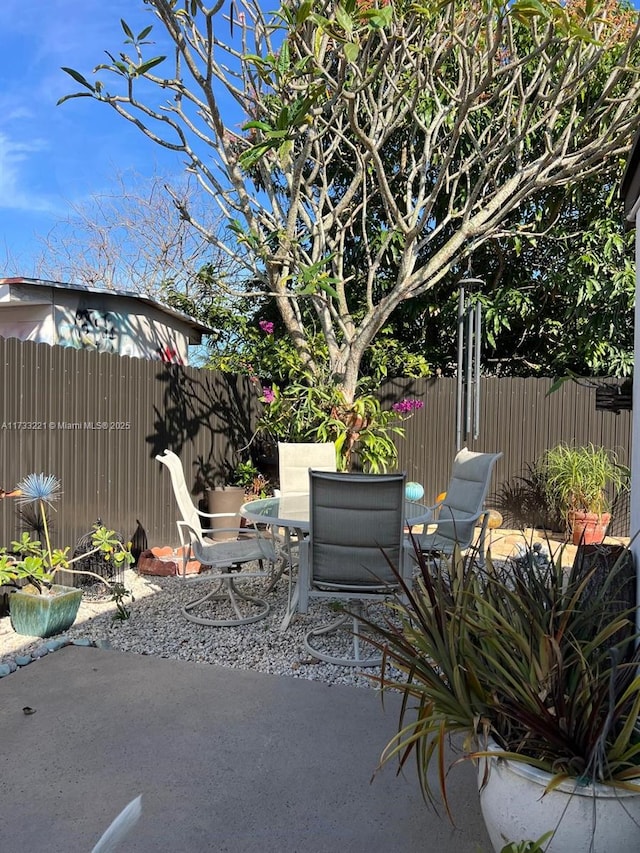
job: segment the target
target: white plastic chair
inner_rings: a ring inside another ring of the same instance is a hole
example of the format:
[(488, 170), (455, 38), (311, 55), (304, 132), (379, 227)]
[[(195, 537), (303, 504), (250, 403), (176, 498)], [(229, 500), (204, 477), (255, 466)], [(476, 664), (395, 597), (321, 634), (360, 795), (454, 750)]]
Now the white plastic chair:
[[(342, 614), (328, 625), (310, 630), (304, 640), (305, 649), (315, 658), (342, 666), (376, 666), (382, 661), (379, 652), (362, 655), (361, 624), (357, 614), (362, 614), (362, 602), (369, 600), (381, 601), (398, 590), (400, 583), (390, 564), (395, 567), (401, 577), (405, 577), (404, 528), (404, 492), (406, 477), (404, 473), (380, 475), (332, 473), (310, 471), (310, 527), (309, 538), (300, 543), (300, 567), (296, 599), (299, 612), (307, 613), (309, 599), (318, 598), (350, 603), (351, 614)], [(319, 647), (317, 641), (344, 628), (352, 637), (353, 657), (340, 656)]]
[[(212, 530), (203, 528), (201, 520), (216, 518), (236, 519), (233, 513), (204, 513), (194, 505), (185, 479), (180, 458), (170, 450), (166, 450), (155, 458), (169, 469), (174, 493), (180, 514), (177, 524), (182, 550), (182, 577), (191, 581), (200, 580), (219, 581), (214, 590), (184, 606), (181, 611), (187, 619), (198, 624), (213, 626), (232, 626), (251, 623), (263, 618), (270, 612), (270, 605), (266, 600), (239, 592), (236, 583), (261, 578), (270, 579), (270, 574), (262, 568), (267, 561), (273, 566), (276, 561), (276, 552), (272, 541), (255, 530), (232, 528), (216, 528), (216, 536), (225, 530), (229, 535), (228, 541), (214, 541), (205, 535)], [(230, 605), (234, 616), (209, 617), (192, 612), (203, 607), (206, 602), (217, 602)], [(192, 557), (212, 570), (201, 575), (187, 576), (186, 565)], [(254, 572), (240, 570), (243, 564), (258, 561), (262, 571)]]

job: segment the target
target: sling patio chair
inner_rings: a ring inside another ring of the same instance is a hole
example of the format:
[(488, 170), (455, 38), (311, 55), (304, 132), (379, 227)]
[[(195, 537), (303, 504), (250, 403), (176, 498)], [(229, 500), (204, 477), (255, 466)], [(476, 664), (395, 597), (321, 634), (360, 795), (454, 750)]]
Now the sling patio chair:
[[(276, 496), (291, 494), (309, 494), (309, 469), (333, 472), (337, 469), (335, 444), (331, 442), (278, 442), (279, 488), (274, 490)], [(297, 553), (298, 539), (289, 528), (275, 531), (276, 536), (283, 546), (282, 551), (286, 561), (282, 563), (281, 573), (297, 568)]]
[[(486, 548), (485, 543), (490, 514), (485, 508), (485, 502), (496, 462), (503, 456), (502, 452), (490, 453), (472, 452), (465, 447), (459, 451), (454, 459), (451, 477), (444, 499), (433, 507), (434, 519), (422, 534), (415, 535), (413, 539), (421, 552), (434, 560), (439, 556), (451, 556), (457, 546), (462, 551), (468, 549), (473, 544), (476, 526), (480, 526), (476, 558), (478, 565), (484, 566)], [(413, 549), (407, 543), (410, 554)]]
[(278, 494), (299, 493), (309, 493), (309, 469), (333, 472), (337, 470), (335, 445), (331, 442), (315, 443), (278, 442), (279, 487)]
[[(263, 578), (269, 583), (277, 557), (272, 538), (255, 529), (216, 528), (216, 535), (226, 532), (229, 538), (224, 541), (215, 541), (206, 536), (211, 530), (202, 527), (202, 520), (227, 517), (236, 520), (233, 513), (204, 513), (194, 506), (185, 478), (180, 458), (170, 450), (166, 450), (155, 458), (169, 469), (174, 493), (180, 515), (177, 524), (183, 558), (182, 578), (190, 582), (201, 581), (215, 581), (214, 589), (184, 606), (181, 613), (190, 621), (207, 626), (234, 626), (251, 623), (266, 617), (270, 610), (270, 605), (265, 599), (241, 592), (236, 585), (245, 582)], [(186, 569), (188, 561), (193, 558), (208, 568), (203, 574), (187, 576)], [(260, 572), (241, 569), (246, 563), (259, 563)], [(207, 616), (208, 609), (213, 604), (216, 612)], [(265, 562), (272, 566), (272, 573), (265, 570)]]
[[(403, 577), (405, 572), (404, 545), (404, 492), (406, 477), (404, 473), (383, 475), (332, 473), (310, 471), (310, 504), (309, 537), (300, 543), (300, 562), (296, 601), (298, 612), (307, 613), (310, 598), (318, 598), (343, 604), (348, 601), (348, 614), (342, 613), (328, 625), (311, 629), (305, 636), (304, 648), (316, 659), (343, 666), (375, 666), (381, 664), (381, 656), (368, 643), (358, 616), (363, 614), (364, 602), (381, 602), (399, 589), (400, 583), (391, 566)], [(350, 654), (335, 653), (334, 632), (346, 634), (342, 644)]]

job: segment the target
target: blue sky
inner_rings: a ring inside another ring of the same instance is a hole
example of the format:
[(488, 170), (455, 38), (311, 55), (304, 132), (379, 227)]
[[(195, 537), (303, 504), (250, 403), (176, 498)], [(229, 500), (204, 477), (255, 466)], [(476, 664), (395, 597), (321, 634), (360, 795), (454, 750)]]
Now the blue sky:
[(137, 33), (154, 19), (141, 0), (84, 0), (80, 3), (69, 0), (1, 0), (0, 5), (0, 275), (34, 275), (34, 259), (43, 251), (39, 237), (44, 238), (56, 222), (71, 214), (70, 204), (81, 204), (95, 194), (114, 190), (116, 174), (131, 170), (146, 177), (156, 173), (168, 178), (182, 173), (179, 157), (155, 146), (109, 108), (88, 98), (75, 99), (56, 107), (57, 99), (79, 88), (60, 68), (67, 65), (88, 75), (94, 66), (105, 59), (104, 50), (118, 51), (124, 41), (119, 19), (124, 18)]

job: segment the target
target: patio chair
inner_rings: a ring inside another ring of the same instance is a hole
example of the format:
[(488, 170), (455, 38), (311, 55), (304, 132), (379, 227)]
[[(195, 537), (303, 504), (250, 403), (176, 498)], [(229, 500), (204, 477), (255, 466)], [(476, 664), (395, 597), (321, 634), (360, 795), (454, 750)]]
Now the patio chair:
[[(212, 591), (185, 605), (181, 611), (187, 619), (198, 624), (212, 626), (234, 626), (255, 622), (265, 617), (270, 611), (270, 604), (264, 599), (240, 592), (236, 584), (261, 578), (269, 580), (269, 573), (263, 569), (265, 561), (275, 566), (276, 554), (272, 540), (256, 530), (232, 528), (216, 528), (216, 536), (224, 530), (230, 537), (225, 541), (215, 541), (206, 536), (210, 529), (203, 528), (201, 520), (227, 517), (235, 520), (235, 513), (204, 513), (193, 504), (185, 478), (180, 458), (170, 450), (166, 450), (155, 458), (169, 469), (174, 493), (180, 515), (177, 523), (182, 551), (183, 566), (182, 577), (191, 581), (205, 580), (218, 582)], [(226, 605), (233, 615), (207, 616), (194, 612), (210, 602), (219, 602), (221, 611)], [(188, 561), (193, 558), (211, 570), (201, 575), (187, 576), (186, 569)], [(242, 565), (257, 561), (261, 567), (259, 572), (241, 570)]]
[[(338, 665), (362, 667), (380, 665), (381, 658), (377, 650), (371, 655), (363, 654), (362, 644), (367, 645), (359, 618), (365, 601), (382, 601), (399, 588), (399, 582), (389, 563), (404, 577), (404, 500), (405, 474), (378, 475), (331, 473), (310, 471), (310, 530), (308, 538), (300, 543), (300, 565), (296, 599), (298, 611), (307, 614), (309, 598), (317, 598), (349, 603), (350, 614), (343, 613), (330, 624), (310, 630), (305, 636), (304, 647), (314, 658)], [(336, 654), (317, 645), (322, 638), (344, 629), (350, 634), (353, 655), (349, 657)]]
[[(335, 444), (331, 442), (315, 443), (278, 442), (279, 478), (279, 489), (273, 490), (276, 496), (294, 493), (309, 493), (309, 469), (331, 472), (337, 471)], [(297, 566), (296, 555), (298, 540), (289, 528), (274, 532), (284, 547), (283, 551), (286, 561), (281, 572), (293, 569)]]
[(477, 563), (484, 566), (486, 533), (490, 517), (484, 506), (495, 464), (502, 456), (502, 452), (494, 453), (482, 453), (469, 451), (466, 447), (457, 453), (453, 463), (451, 478), (443, 501), (433, 507), (435, 519), (428, 527), (435, 525), (435, 530), (413, 536), (421, 552), (435, 558), (440, 555), (451, 556), (456, 546), (461, 550), (469, 548), (473, 542), (476, 528), (479, 524), (481, 529), (477, 547)]
[(332, 472), (337, 470), (335, 445), (331, 442), (323, 443), (296, 443), (278, 442), (279, 475), (279, 487), (278, 494), (297, 493), (309, 493), (309, 469)]

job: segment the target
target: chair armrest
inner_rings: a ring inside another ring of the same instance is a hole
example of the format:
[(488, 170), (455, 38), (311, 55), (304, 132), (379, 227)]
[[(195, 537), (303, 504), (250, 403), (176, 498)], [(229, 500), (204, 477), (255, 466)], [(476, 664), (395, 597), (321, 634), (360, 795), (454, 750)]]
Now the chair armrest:
[(483, 507), (482, 509), (475, 513), (456, 513), (455, 516), (452, 512), (448, 517), (446, 513), (443, 515), (440, 514), (429, 523), (436, 524), (440, 522), (453, 522), (464, 523), (476, 521), (487, 512)]
[(232, 518), (237, 517), (240, 513), (229, 512), (219, 513), (211, 513), (203, 511), (204, 510), (196, 509), (197, 513), (199, 517), (204, 519), (219, 518)]
[(239, 528), (234, 526), (234, 527), (203, 528), (201, 532), (205, 535), (212, 533), (216, 533), (235, 532), (239, 534), (246, 532), (250, 532), (252, 533), (257, 532), (257, 529), (251, 528)]
[[(258, 533), (258, 531), (251, 528), (240, 528), (239, 527), (202, 528), (201, 532), (203, 536), (212, 533), (216, 534), (221, 533), (235, 533), (237, 536), (248, 532), (253, 533)], [(181, 520), (176, 521), (181, 538), (181, 542), (184, 535), (188, 533), (188, 541), (187, 543), (200, 540), (200, 536), (188, 522)]]

